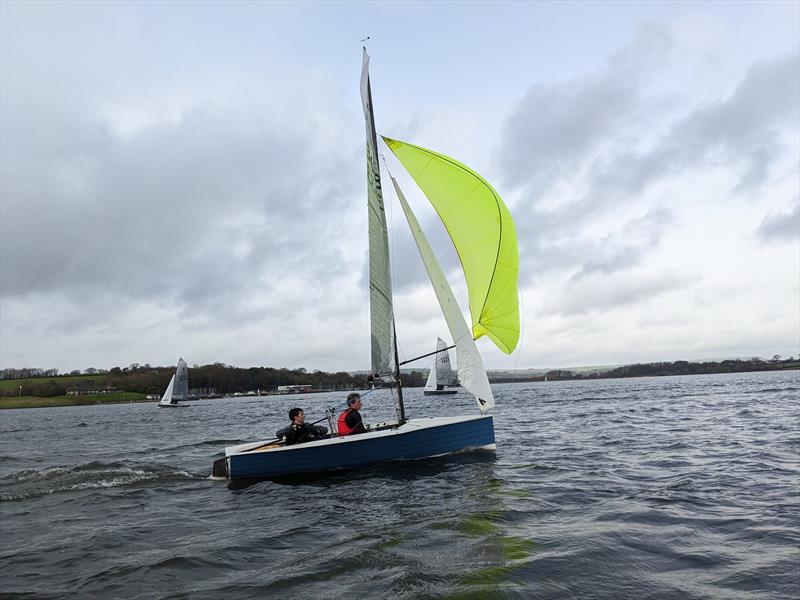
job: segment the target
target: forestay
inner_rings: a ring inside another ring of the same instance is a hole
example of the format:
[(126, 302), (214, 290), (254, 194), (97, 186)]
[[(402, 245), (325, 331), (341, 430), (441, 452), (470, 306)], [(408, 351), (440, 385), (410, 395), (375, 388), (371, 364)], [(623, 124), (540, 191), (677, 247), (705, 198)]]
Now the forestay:
[(420, 187), (434, 207), (450, 235), (461, 261), (468, 287), (473, 339), (486, 335), (504, 352), (511, 353), (519, 340), (519, 314), (517, 288), (519, 259), (515, 227), (509, 212), (499, 195), (489, 183), (478, 174), (456, 160), (433, 151), (383, 136), (385, 142)]
[(451, 288), (416, 218), (406, 200), (396, 180), (392, 176), (392, 182), (434, 289), (456, 347), (457, 373), (462, 386), (475, 397), (482, 414), (495, 405), (485, 368), (470, 331), (459, 306), (455, 299)]
[(396, 370), (396, 365), (393, 342), (394, 338), (394, 324), (387, 229), (382, 192), (371, 91), (368, 68), (369, 64), (369, 56), (364, 49), (360, 88), (366, 127), (368, 197), (369, 263), (371, 335), (371, 365), (373, 373), (391, 380)]

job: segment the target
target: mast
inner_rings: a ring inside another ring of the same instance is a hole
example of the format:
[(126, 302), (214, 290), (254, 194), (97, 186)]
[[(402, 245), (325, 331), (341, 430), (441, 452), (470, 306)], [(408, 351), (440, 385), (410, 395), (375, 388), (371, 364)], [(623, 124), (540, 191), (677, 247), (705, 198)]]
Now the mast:
[(405, 423), (405, 415), (398, 362), (397, 340), (393, 308), (388, 237), (381, 182), (371, 88), (368, 69), (369, 57), (364, 47), (360, 89), (365, 120), (366, 134), (367, 172), (367, 194), (369, 238), (370, 323), (371, 327), (371, 366), (374, 377), (388, 372), (396, 379), (398, 392), (397, 408), (400, 424)]
[(406, 422), (403, 397), (400, 373), (400, 366), (397, 347), (396, 334), (395, 331), (394, 340), (394, 350), (396, 370), (396, 374), (398, 398), (398, 411), (399, 421), (398, 425), (402, 425)]

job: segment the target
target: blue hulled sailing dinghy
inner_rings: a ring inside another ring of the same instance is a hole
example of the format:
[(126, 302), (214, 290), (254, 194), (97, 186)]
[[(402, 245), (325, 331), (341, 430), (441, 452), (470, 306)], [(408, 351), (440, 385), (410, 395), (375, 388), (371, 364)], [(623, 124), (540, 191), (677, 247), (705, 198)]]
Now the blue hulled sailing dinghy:
[(400, 375), (392, 298), (388, 241), (368, 67), (370, 61), (365, 49), (360, 86), (366, 125), (370, 289), (371, 353), (372, 372), (376, 380), (394, 389), (398, 420), (367, 428), (367, 433), (326, 439), (288, 446), (277, 440), (256, 442), (227, 447), (224, 457), (214, 461), (213, 479), (265, 478), (355, 468), (379, 462), (426, 458), (473, 448), (495, 449), (493, 419), (487, 412), (495, 402), (475, 339), (486, 335), (507, 354), (514, 350), (520, 334), (517, 295), (518, 251), (514, 224), (506, 206), (491, 185), (471, 169), (448, 157), (420, 147), (384, 137), (385, 142), (431, 202), (445, 226), (458, 253), (467, 283), (472, 329), (467, 324), (449, 284), (395, 178), (392, 182), (450, 330), (456, 351), (458, 378), (463, 388), (475, 397), (480, 415), (406, 419)]

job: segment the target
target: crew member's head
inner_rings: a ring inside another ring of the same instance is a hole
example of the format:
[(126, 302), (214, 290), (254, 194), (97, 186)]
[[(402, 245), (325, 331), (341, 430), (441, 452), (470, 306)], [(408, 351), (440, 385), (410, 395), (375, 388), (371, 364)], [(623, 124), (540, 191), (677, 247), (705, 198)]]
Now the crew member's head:
[(300, 425), (304, 423), (304, 413), (303, 409), (299, 408), (292, 408), (289, 412), (289, 417), (293, 424), (294, 423)]
[(347, 402), (348, 408), (359, 410), (362, 406), (360, 394), (356, 393), (350, 393), (347, 398)]

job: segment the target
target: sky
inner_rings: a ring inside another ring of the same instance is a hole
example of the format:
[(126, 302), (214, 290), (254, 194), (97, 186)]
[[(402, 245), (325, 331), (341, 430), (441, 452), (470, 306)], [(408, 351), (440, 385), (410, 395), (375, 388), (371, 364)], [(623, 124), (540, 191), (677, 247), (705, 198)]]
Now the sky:
[[(500, 192), (515, 219), (520, 248), (521, 342), (509, 356), (483, 338), (477, 343), (488, 368), (504, 370), (800, 354), (800, 2), (385, 2), (4, 2), (0, 3), (0, 368), (41, 367), (64, 371), (142, 364), (209, 363), (351, 371), (370, 368), (364, 123), (359, 92), (362, 44), (368, 52), (378, 133), (438, 150), (476, 169)], [(431, 351), (448, 331), (396, 199), (387, 194), (396, 323), (401, 360)], [(385, 165), (399, 180), (466, 312), (466, 289), (455, 251), (429, 203), (384, 146)]]

